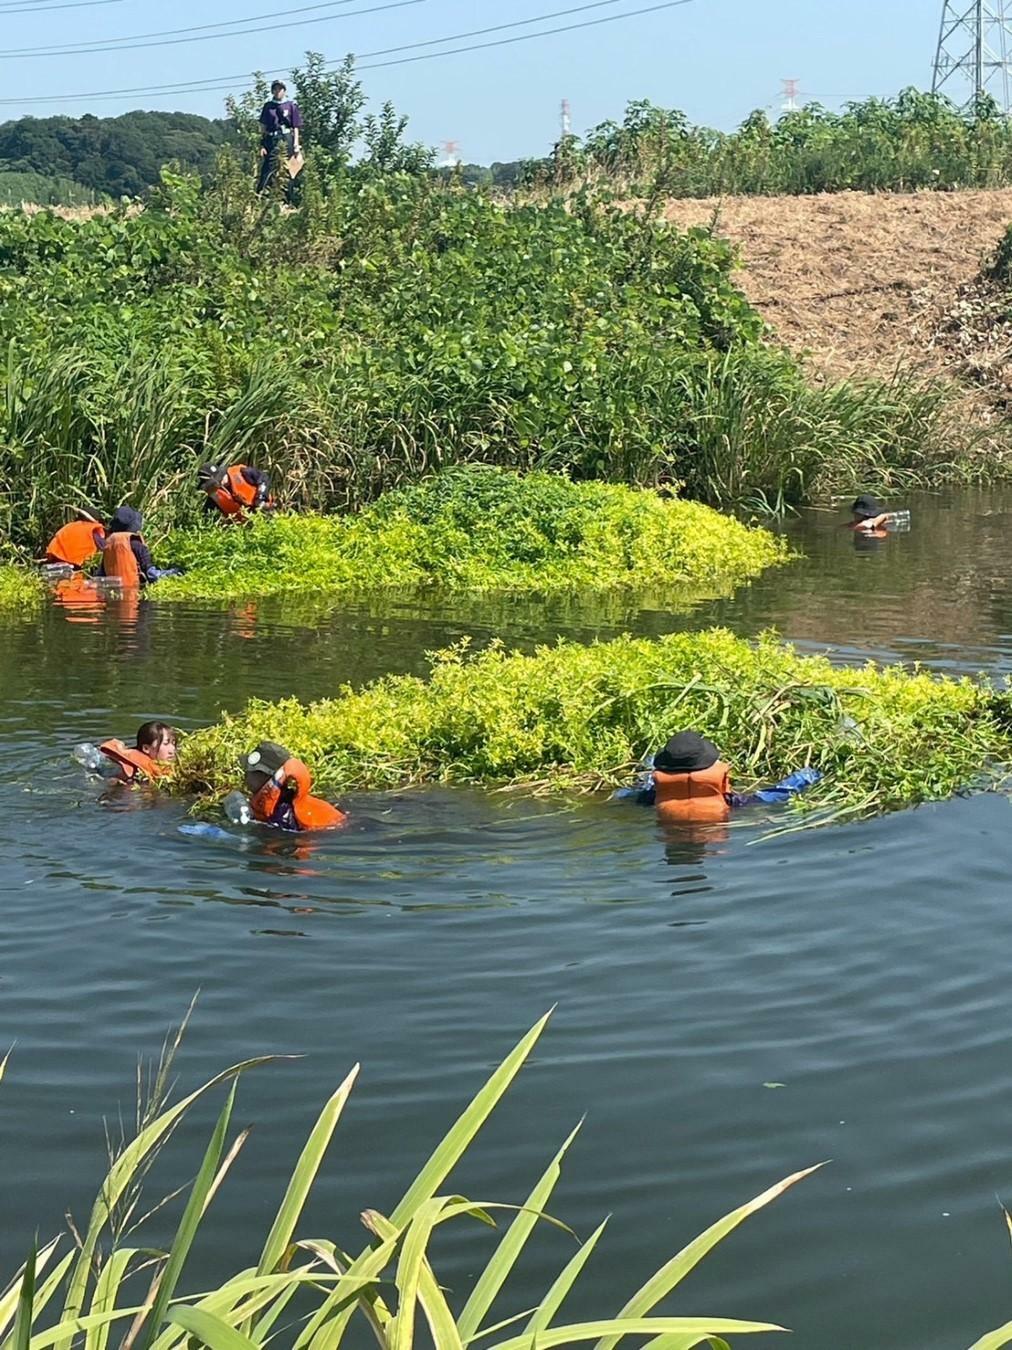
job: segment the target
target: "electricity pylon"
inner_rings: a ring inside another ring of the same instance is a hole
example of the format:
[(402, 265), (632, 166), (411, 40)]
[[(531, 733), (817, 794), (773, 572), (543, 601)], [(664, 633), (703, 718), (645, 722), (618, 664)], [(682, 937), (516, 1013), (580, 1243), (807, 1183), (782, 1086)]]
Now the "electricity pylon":
[(1005, 113), (1012, 109), (1012, 0), (944, 0), (932, 88), (934, 93), (947, 93), (958, 105), (969, 106), (982, 94), (990, 94)]

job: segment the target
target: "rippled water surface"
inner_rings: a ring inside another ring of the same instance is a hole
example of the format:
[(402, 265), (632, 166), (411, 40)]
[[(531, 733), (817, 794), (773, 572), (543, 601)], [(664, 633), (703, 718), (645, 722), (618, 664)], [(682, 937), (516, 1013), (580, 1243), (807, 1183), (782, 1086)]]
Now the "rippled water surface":
[[(769, 1318), (795, 1328), (795, 1344), (827, 1350), (951, 1350), (1012, 1315), (1008, 1249), (994, 1195), (1012, 1196), (1012, 900), (1009, 802), (995, 795), (961, 800), (868, 823), (757, 843), (753, 824), (709, 849), (661, 833), (649, 813), (453, 790), (354, 800), (355, 830), (299, 845), (278, 839), (207, 841), (179, 834), (186, 806), (133, 793), (107, 799), (68, 758), (75, 742), (131, 733), (148, 716), (195, 728), (252, 697), (317, 696), (388, 670), (423, 670), (425, 651), (468, 636), (520, 644), (722, 623), (744, 634), (767, 627), (845, 661), (884, 656), (948, 671), (1012, 672), (1012, 597), (1006, 549), (1012, 496), (914, 501), (914, 532), (865, 551), (827, 514), (814, 513), (791, 530), (808, 559), (727, 600), (685, 609), (672, 597), (597, 602), (391, 601), (340, 608), (267, 603), (221, 610), (115, 602), (93, 610), (72, 593), (37, 620), (0, 629), (0, 882), (5, 904), (0, 971), (0, 1038), (18, 1045), (3, 1089), (4, 1267), (91, 1197), (104, 1157), (103, 1117), (133, 1111), (135, 1062), (202, 991), (178, 1067), (186, 1085), (253, 1053), (300, 1053), (245, 1080), (240, 1115), (258, 1125), (221, 1198), (197, 1284), (255, 1257), (304, 1134), (324, 1098), (355, 1060), (365, 1068), (304, 1229), (354, 1247), (359, 1209), (390, 1206), (486, 1071), (549, 1005), (559, 1008), (538, 1053), (457, 1180), (469, 1194), (518, 1201), (577, 1118), (588, 1115), (552, 1208), (582, 1233), (614, 1214), (590, 1288), (572, 1312), (614, 1312), (640, 1279), (705, 1225), (786, 1173), (827, 1158), (832, 1164), (744, 1228), (684, 1286), (672, 1310)], [(465, 1227), (445, 1240), (442, 1279), (461, 1292), (487, 1249), (481, 1231)], [(537, 1298), (539, 1257), (561, 1264), (572, 1249), (553, 1231), (534, 1249), (515, 1306)], [(185, 1180), (211, 1116), (202, 1114), (173, 1143), (172, 1181)]]

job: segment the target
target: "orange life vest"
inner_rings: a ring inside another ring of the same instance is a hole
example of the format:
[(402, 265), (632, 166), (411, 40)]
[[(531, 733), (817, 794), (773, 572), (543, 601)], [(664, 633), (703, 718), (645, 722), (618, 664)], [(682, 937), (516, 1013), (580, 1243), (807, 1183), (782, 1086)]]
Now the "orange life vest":
[[(327, 802), (310, 794), (311, 778), (308, 768), (302, 761), (293, 758), (286, 762), (279, 774), (275, 774), (251, 799), (251, 808), (255, 819), (266, 824), (277, 824), (275, 813), (282, 801), (283, 793), (289, 801), (296, 826), (300, 831), (331, 829), (340, 826), (347, 819), (346, 814)], [(277, 786), (279, 777), (285, 787)]]
[(730, 812), (727, 796), (731, 790), (729, 765), (719, 760), (708, 769), (692, 773), (674, 773), (654, 772), (657, 813), (663, 821), (720, 822), (728, 819)]
[(228, 468), (225, 474), (225, 486), (219, 487), (209, 496), (226, 516), (241, 516), (245, 510), (255, 507), (257, 500), (257, 488), (245, 480), (242, 471), (246, 466), (239, 463)]
[(46, 560), (50, 562), (65, 563), (79, 568), (92, 556), (99, 551), (95, 541), (96, 532), (103, 539), (105, 534), (103, 527), (93, 522), (80, 520), (69, 523), (61, 528), (50, 541), (46, 550)]
[(119, 579), (124, 586), (137, 587), (140, 583), (140, 571), (132, 547), (133, 534), (123, 531), (118, 531), (109, 535), (105, 542), (101, 572), (104, 577)]
[(149, 780), (153, 780), (170, 772), (170, 767), (154, 759), (137, 749), (128, 747), (120, 740), (112, 739), (99, 746), (100, 751), (110, 759), (120, 765), (125, 780), (131, 782), (139, 777)]

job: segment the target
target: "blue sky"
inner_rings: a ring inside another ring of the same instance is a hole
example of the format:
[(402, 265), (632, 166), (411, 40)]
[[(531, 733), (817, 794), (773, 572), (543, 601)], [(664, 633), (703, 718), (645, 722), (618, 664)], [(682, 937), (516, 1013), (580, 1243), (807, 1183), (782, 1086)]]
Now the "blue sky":
[[(374, 103), (390, 98), (411, 117), (411, 133), (430, 144), (456, 139), (465, 159), (484, 162), (545, 152), (557, 133), (561, 98), (570, 99), (575, 131), (619, 115), (628, 99), (641, 98), (684, 109), (694, 120), (729, 129), (755, 107), (779, 108), (781, 78), (800, 77), (804, 91), (835, 107), (842, 97), (891, 94), (907, 84), (928, 86), (942, 0), (691, 0), (679, 7), (493, 49), (365, 71), (361, 76)], [(26, 56), (15, 53), (267, 15), (266, 0), (176, 0), (120, 0), (47, 11), (60, 0), (35, 0), (24, 13), (10, 10), (31, 0), (0, 0), (0, 47), (7, 81), (2, 116), (96, 113), (110, 116), (139, 106), (219, 114), (224, 93), (217, 91), (45, 101), (46, 96), (227, 78), (258, 68), (285, 69), (309, 47), (333, 58), (414, 43), (571, 8), (581, 0), (424, 0), (356, 16), (350, 12), (374, 7), (383, 0), (354, 0), (301, 15), (291, 12), (314, 1), (294, 0), (241, 30), (207, 40), (136, 50)], [(597, 9), (540, 24), (550, 27), (642, 8), (655, 0), (616, 0)]]

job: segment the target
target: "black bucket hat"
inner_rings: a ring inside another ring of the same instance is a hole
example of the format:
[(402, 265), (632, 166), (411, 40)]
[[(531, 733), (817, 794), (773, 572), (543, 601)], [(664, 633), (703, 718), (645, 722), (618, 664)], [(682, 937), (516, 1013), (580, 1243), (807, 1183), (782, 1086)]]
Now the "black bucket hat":
[(698, 733), (691, 731), (685, 731), (672, 737), (661, 751), (655, 756), (654, 766), (657, 770), (667, 773), (686, 773), (701, 772), (713, 766), (720, 758), (720, 753), (714, 744)]
[(247, 786), (254, 794), (260, 791), (264, 786), (292, 757), (289, 751), (278, 743), (262, 742), (255, 749), (244, 756), (241, 762)]
[(138, 510), (122, 504), (115, 512), (112, 517), (109, 528), (110, 533), (122, 532), (133, 533), (140, 533), (143, 526), (143, 516)]
[(862, 519), (873, 519), (884, 512), (881, 504), (875, 497), (868, 494), (863, 494), (856, 499), (852, 507), (852, 513)]

